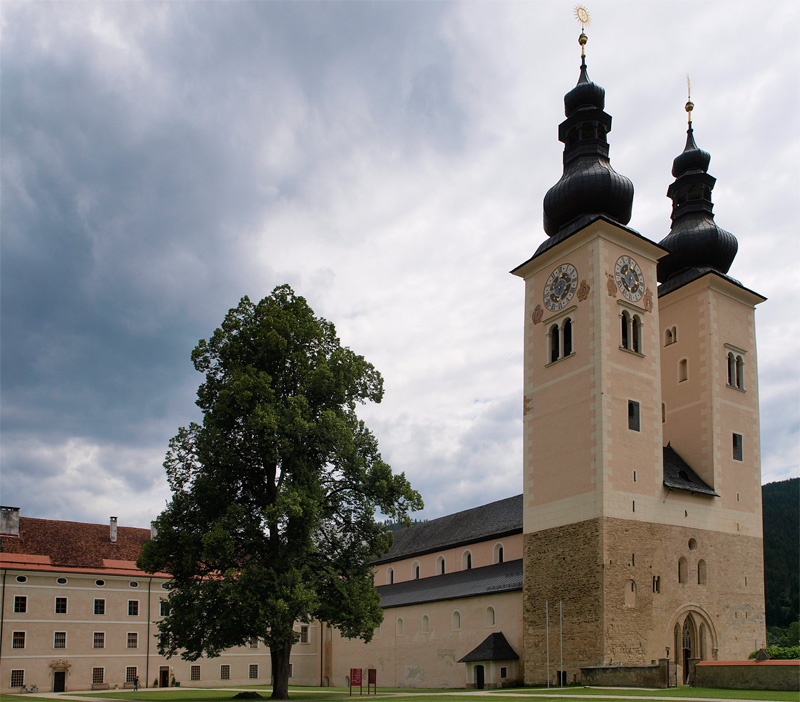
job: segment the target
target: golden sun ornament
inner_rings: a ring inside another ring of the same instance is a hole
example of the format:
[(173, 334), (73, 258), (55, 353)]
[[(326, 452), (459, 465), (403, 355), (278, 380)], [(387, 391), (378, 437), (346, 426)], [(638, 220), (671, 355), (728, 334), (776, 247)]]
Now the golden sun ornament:
[(575, 16), (580, 23), (582, 30), (590, 24), (590, 17), (587, 9), (581, 5), (577, 5), (574, 10)]

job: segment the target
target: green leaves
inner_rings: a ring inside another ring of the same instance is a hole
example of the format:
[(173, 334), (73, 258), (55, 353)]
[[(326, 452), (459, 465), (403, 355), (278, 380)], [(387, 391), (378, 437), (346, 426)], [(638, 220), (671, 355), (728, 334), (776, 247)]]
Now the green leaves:
[(169, 572), (173, 577), (169, 613), (159, 624), (163, 653), (193, 660), (203, 654), (212, 656), (257, 636), (270, 644), (276, 673), (289, 667), (279, 665), (295, 640), (294, 623), (318, 618), (338, 627), (345, 636), (369, 638), (383, 617), (369, 562), (388, 549), (391, 539), (386, 528), (373, 520), (376, 509), (398, 521), (408, 521), (408, 512), (422, 507), (422, 501), (403, 475), (394, 475), (382, 459), (376, 439), (355, 413), (358, 404), (383, 399), (383, 381), (379, 372), (361, 356), (340, 345), (333, 324), (315, 316), (306, 301), (285, 284), (256, 304), (244, 297), (207, 341), (201, 340), (192, 354), (193, 365), (206, 376), (198, 391), (197, 404), (203, 412), (203, 423), (180, 429), (170, 443), (164, 464), (174, 497), (156, 521), (158, 535), (144, 547), (138, 564), (150, 572)]

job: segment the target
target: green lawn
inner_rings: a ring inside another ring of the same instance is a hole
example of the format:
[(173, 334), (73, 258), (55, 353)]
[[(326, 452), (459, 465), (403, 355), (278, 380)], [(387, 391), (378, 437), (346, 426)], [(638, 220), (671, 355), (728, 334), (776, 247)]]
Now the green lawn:
[[(678, 698), (741, 700), (755, 700), (771, 702), (800, 702), (800, 693), (794, 692), (732, 690), (723, 689), (683, 687), (658, 690), (568, 687), (563, 689), (553, 688), (526, 688), (486, 691), (494, 702), (519, 702), (520, 696), (537, 698), (537, 702), (562, 702), (583, 700), (587, 697), (600, 696), (605, 700), (618, 700), (628, 702), (631, 697)], [(143, 702), (229, 702), (238, 691), (224, 688), (205, 690), (171, 688), (167, 690), (145, 689), (135, 692), (129, 690), (105, 691), (98, 693), (73, 693), (77, 695), (95, 697), (99, 700), (114, 699), (124, 700), (137, 699)], [(479, 702), (475, 699), (484, 695), (456, 690), (411, 690), (404, 689), (380, 689), (377, 697), (388, 698), (393, 702)], [(341, 702), (348, 697), (348, 688), (315, 688), (295, 687), (290, 690), (291, 699), (298, 702), (325, 702), (329, 700)], [(31, 694), (19, 695), (0, 695), (0, 702), (43, 702), (47, 699)], [(270, 696), (271, 688), (253, 687), (267, 700)], [(66, 702), (70, 699), (70, 693), (64, 693), (59, 697)], [(356, 691), (354, 697), (360, 697)]]

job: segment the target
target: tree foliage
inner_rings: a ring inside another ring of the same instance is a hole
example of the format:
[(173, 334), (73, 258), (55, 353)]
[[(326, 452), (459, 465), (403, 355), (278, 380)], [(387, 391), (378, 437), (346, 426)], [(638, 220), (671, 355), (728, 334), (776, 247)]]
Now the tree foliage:
[(316, 317), (304, 299), (284, 285), (255, 305), (245, 296), (208, 341), (202, 339), (192, 353), (193, 366), (206, 377), (197, 394), (204, 422), (181, 428), (171, 441), (164, 465), (173, 496), (156, 523), (157, 535), (144, 548), (138, 564), (147, 571), (170, 573), (169, 613), (159, 624), (161, 653), (195, 660), (259, 638), (270, 646), (274, 677), (273, 698), (288, 698), (288, 666), (295, 623), (319, 619), (339, 629), (344, 636), (369, 640), (383, 616), (369, 563), (391, 546), (391, 534), (373, 518), (376, 510), (396, 521), (409, 522), (408, 513), (423, 506), (403, 475), (394, 475), (379, 453), (377, 441), (355, 412), (358, 403), (381, 401), (384, 387), (379, 372), (362, 357), (341, 345), (331, 322)]
[(800, 618), (800, 518), (800, 477), (766, 484), (762, 489), (766, 619), (768, 626), (788, 627)]

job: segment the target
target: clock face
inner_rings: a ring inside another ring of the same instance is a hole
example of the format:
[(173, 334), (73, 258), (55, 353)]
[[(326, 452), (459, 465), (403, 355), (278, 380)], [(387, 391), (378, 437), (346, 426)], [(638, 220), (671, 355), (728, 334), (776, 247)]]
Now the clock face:
[(624, 255), (617, 260), (615, 267), (615, 276), (618, 287), (624, 296), (629, 300), (634, 302), (641, 299), (645, 291), (644, 278), (641, 269), (634, 259), (628, 256)]
[(563, 264), (552, 272), (547, 281), (544, 290), (544, 302), (546, 307), (552, 311), (558, 311), (564, 308), (572, 298), (578, 284), (578, 275), (575, 267), (571, 264)]

